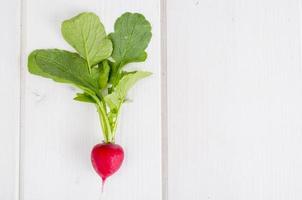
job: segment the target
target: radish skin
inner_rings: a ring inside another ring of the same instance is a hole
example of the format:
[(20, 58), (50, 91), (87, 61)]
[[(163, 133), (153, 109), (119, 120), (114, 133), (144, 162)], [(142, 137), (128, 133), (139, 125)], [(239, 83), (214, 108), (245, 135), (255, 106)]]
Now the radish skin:
[(100, 177), (101, 177), (102, 181), (102, 188), (107, 178), (116, 172), (121, 166), (124, 159), (124, 153), (123, 149), (120, 145), (112, 143), (102, 143), (94, 146), (91, 152), (91, 160), (93, 167)]

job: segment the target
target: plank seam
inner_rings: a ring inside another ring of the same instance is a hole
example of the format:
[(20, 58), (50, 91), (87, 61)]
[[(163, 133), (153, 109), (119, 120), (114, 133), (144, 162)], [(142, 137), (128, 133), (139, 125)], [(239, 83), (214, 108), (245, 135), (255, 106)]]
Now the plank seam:
[(19, 200), (23, 199), (23, 195), (22, 197), (23, 191), (23, 186), (22, 182), (23, 184), (22, 154), (23, 150), (22, 146), (23, 132), (24, 125), (25, 97), (25, 71), (24, 67), (25, 61), (24, 62), (25, 57), (24, 53), (25, 45), (25, 31), (24, 27), (25, 17), (25, 0), (20, 0), (20, 10), (19, 8), (20, 16), (20, 35), (19, 39), (20, 45), (20, 50), (19, 55), (20, 53), (19, 79), (20, 83), (19, 87), (20, 93), (19, 98), (20, 96), (19, 103), (19, 135), (18, 137), (19, 141), (18, 145), (19, 149), (18, 156), (18, 184), (17, 199)]
[(167, 3), (166, 0), (161, 0), (160, 17), (161, 39), (161, 133), (162, 131), (161, 138), (161, 148), (162, 148), (161, 152), (162, 156), (161, 160), (162, 166), (161, 164), (162, 172), (162, 200), (168, 200), (168, 126), (167, 121), (168, 123), (167, 117), (168, 119), (167, 112), (167, 20), (166, 7)]

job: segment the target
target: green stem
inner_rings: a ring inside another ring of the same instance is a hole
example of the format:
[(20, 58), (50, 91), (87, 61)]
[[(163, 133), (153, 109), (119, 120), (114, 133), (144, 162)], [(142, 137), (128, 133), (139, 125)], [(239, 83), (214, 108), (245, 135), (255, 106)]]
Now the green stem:
[[(123, 103), (120, 103), (117, 110), (118, 110), (116, 115), (116, 119), (113, 126), (112, 131), (112, 137), (114, 140), (115, 136), (117, 127), (119, 117), (122, 104)], [(122, 100), (121, 102), (123, 102)]]
[(97, 110), (98, 112), (102, 130), (105, 142), (108, 143), (112, 142), (112, 132), (110, 123), (108, 118), (107, 113), (106, 103), (103, 101), (102, 101), (103, 99), (101, 95), (89, 89), (84, 87), (78, 86), (80, 88), (85, 92), (91, 96), (91, 98), (93, 98), (96, 103)]
[(102, 125), (104, 128), (105, 141), (106, 143), (111, 142), (112, 142), (112, 135), (111, 128), (109, 120), (107, 116), (107, 114), (104, 107), (107, 106), (102, 103), (103, 102), (98, 102), (99, 113), (102, 114), (98, 116), (100, 116), (102, 121), (103, 121), (103, 125)]
[(107, 132), (108, 134), (108, 132), (106, 124), (104, 120), (103, 120), (104, 118), (100, 109), (98, 105), (97, 106), (96, 105), (99, 116), (100, 123), (102, 128), (102, 132), (104, 137), (105, 142), (108, 142), (109, 140)]
[(106, 104), (99, 99), (99, 98), (94, 95), (91, 95), (91, 96), (95, 101), (97, 104), (97, 111), (98, 111), (101, 124), (104, 137), (106, 143), (112, 142), (112, 133), (110, 123), (107, 115), (106, 108)]

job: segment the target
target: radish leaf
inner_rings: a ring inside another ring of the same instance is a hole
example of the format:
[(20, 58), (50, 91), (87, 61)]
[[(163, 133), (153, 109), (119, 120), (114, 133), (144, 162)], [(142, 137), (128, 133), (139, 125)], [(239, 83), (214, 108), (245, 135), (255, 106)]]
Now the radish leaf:
[(96, 107), (99, 117), (105, 143), (114, 142), (118, 119), (122, 105), (126, 100), (128, 92), (137, 81), (150, 75), (150, 72), (138, 71), (124, 71), (123, 68), (127, 63), (144, 61), (147, 57), (146, 49), (151, 38), (151, 25), (142, 14), (134, 13), (126, 13), (117, 19), (114, 28), (114, 32), (107, 36), (104, 28), (96, 14), (84, 12), (62, 23), (61, 31), (64, 38), (78, 53), (73, 53), (68, 51), (56, 49), (39, 49), (32, 52), (28, 58), (28, 69), (30, 73), (47, 78), (51, 79), (57, 82), (70, 84), (82, 90), (82, 93), (77, 93), (73, 100), (89, 103), (93, 103)]
[(77, 54), (62, 50), (54, 49), (49, 49), (45, 50), (36, 50), (30, 54), (28, 63), (29, 71), (34, 74), (53, 79), (54, 81), (74, 84), (74, 85), (82, 87), (87, 88), (97, 93), (99, 89), (98, 79), (99, 75), (98, 69), (94, 69), (91, 74), (89, 74), (86, 61)]
[(74, 47), (81, 56), (86, 59), (89, 66), (89, 69), (110, 56), (112, 52), (112, 45), (111, 40), (107, 38), (103, 24), (100, 21), (98, 16), (93, 13), (82, 13), (70, 19), (63, 22), (62, 24), (61, 31), (64, 38), (72, 47)]
[(112, 57), (115, 61), (112, 66), (113, 68), (111, 82), (115, 84), (118, 82), (118, 74), (123, 66), (131, 62), (140, 62), (144, 61), (147, 57), (147, 53), (145, 51), (152, 36), (151, 31), (151, 27), (150, 23), (146, 20), (144, 16), (138, 13), (131, 13), (127, 12), (118, 18), (114, 26), (114, 32), (109, 35), (111, 39), (113, 44), (113, 48)]
[(77, 93), (75, 98), (74, 99), (74, 100), (82, 102), (92, 103), (96, 103), (91, 96), (85, 93)]
[(150, 72), (140, 71), (135, 71), (137, 72), (129, 73), (127, 74), (122, 77), (115, 89), (112, 93), (104, 97), (105, 100), (108, 104), (111, 110), (113, 109), (117, 109), (118, 110), (120, 106), (124, 101), (128, 92), (133, 85), (138, 81), (152, 74)]

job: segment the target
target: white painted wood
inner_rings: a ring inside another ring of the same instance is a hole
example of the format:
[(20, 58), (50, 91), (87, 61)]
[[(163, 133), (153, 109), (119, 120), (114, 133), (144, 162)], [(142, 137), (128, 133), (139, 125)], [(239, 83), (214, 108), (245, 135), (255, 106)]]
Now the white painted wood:
[(177, 0), (168, 0), (167, 8), (168, 24), (168, 119), (169, 141), (169, 200), (199, 199), (225, 200), (297, 200), (302, 198), (302, 90), (301, 41), (301, 11), (298, 0), (228, 0), (191, 0), (187, 1)]
[(0, 42), (1, 46), (0, 51), (0, 92), (1, 96), (0, 101), (0, 189), (0, 200), (15, 200), (18, 196), (18, 173), (19, 169), (18, 158), (19, 147), (18, 149), (19, 137), (19, 112), (20, 92), (19, 88), (20, 84), (19, 80), (20, 72), (20, 28), (20, 17), (19, 12), (20, 8), (20, 4), (19, 0), (12, 0), (5, 3), (5, 6), (0, 6), (0, 22), (1, 26), (0, 37)]
[(129, 11), (141, 12), (151, 21), (153, 29), (153, 37), (148, 50), (149, 57), (147, 62), (132, 66), (151, 71), (155, 74), (150, 78), (143, 81), (132, 90), (130, 97), (133, 98), (133, 102), (124, 106), (116, 141), (125, 148), (126, 158), (120, 171), (115, 175), (109, 178), (106, 184), (104, 192), (101, 196), (101, 183), (100, 179), (93, 170), (90, 161), (90, 151), (95, 144), (101, 142), (102, 137), (97, 114), (93, 106), (73, 101), (75, 90), (68, 86), (56, 83), (52, 81), (33, 76), (26, 72), (25, 83), (25, 113), (22, 146), (22, 161), (21, 200), (62, 200), (71, 199), (76, 200), (91, 199), (130, 200), (141, 199), (148, 200), (161, 199), (161, 130), (160, 107), (160, 1), (135, 0), (131, 1), (106, 1), (95, 0), (89, 1), (75, 0), (71, 1), (67, 0), (42, 1), (38, 0), (26, 0), (24, 11), (25, 52), (24, 59), (33, 50), (39, 48), (55, 48), (71, 49), (60, 35), (60, 24), (63, 20), (71, 17), (82, 11), (93, 11), (99, 15), (108, 32), (112, 32), (114, 20), (124, 12)]

